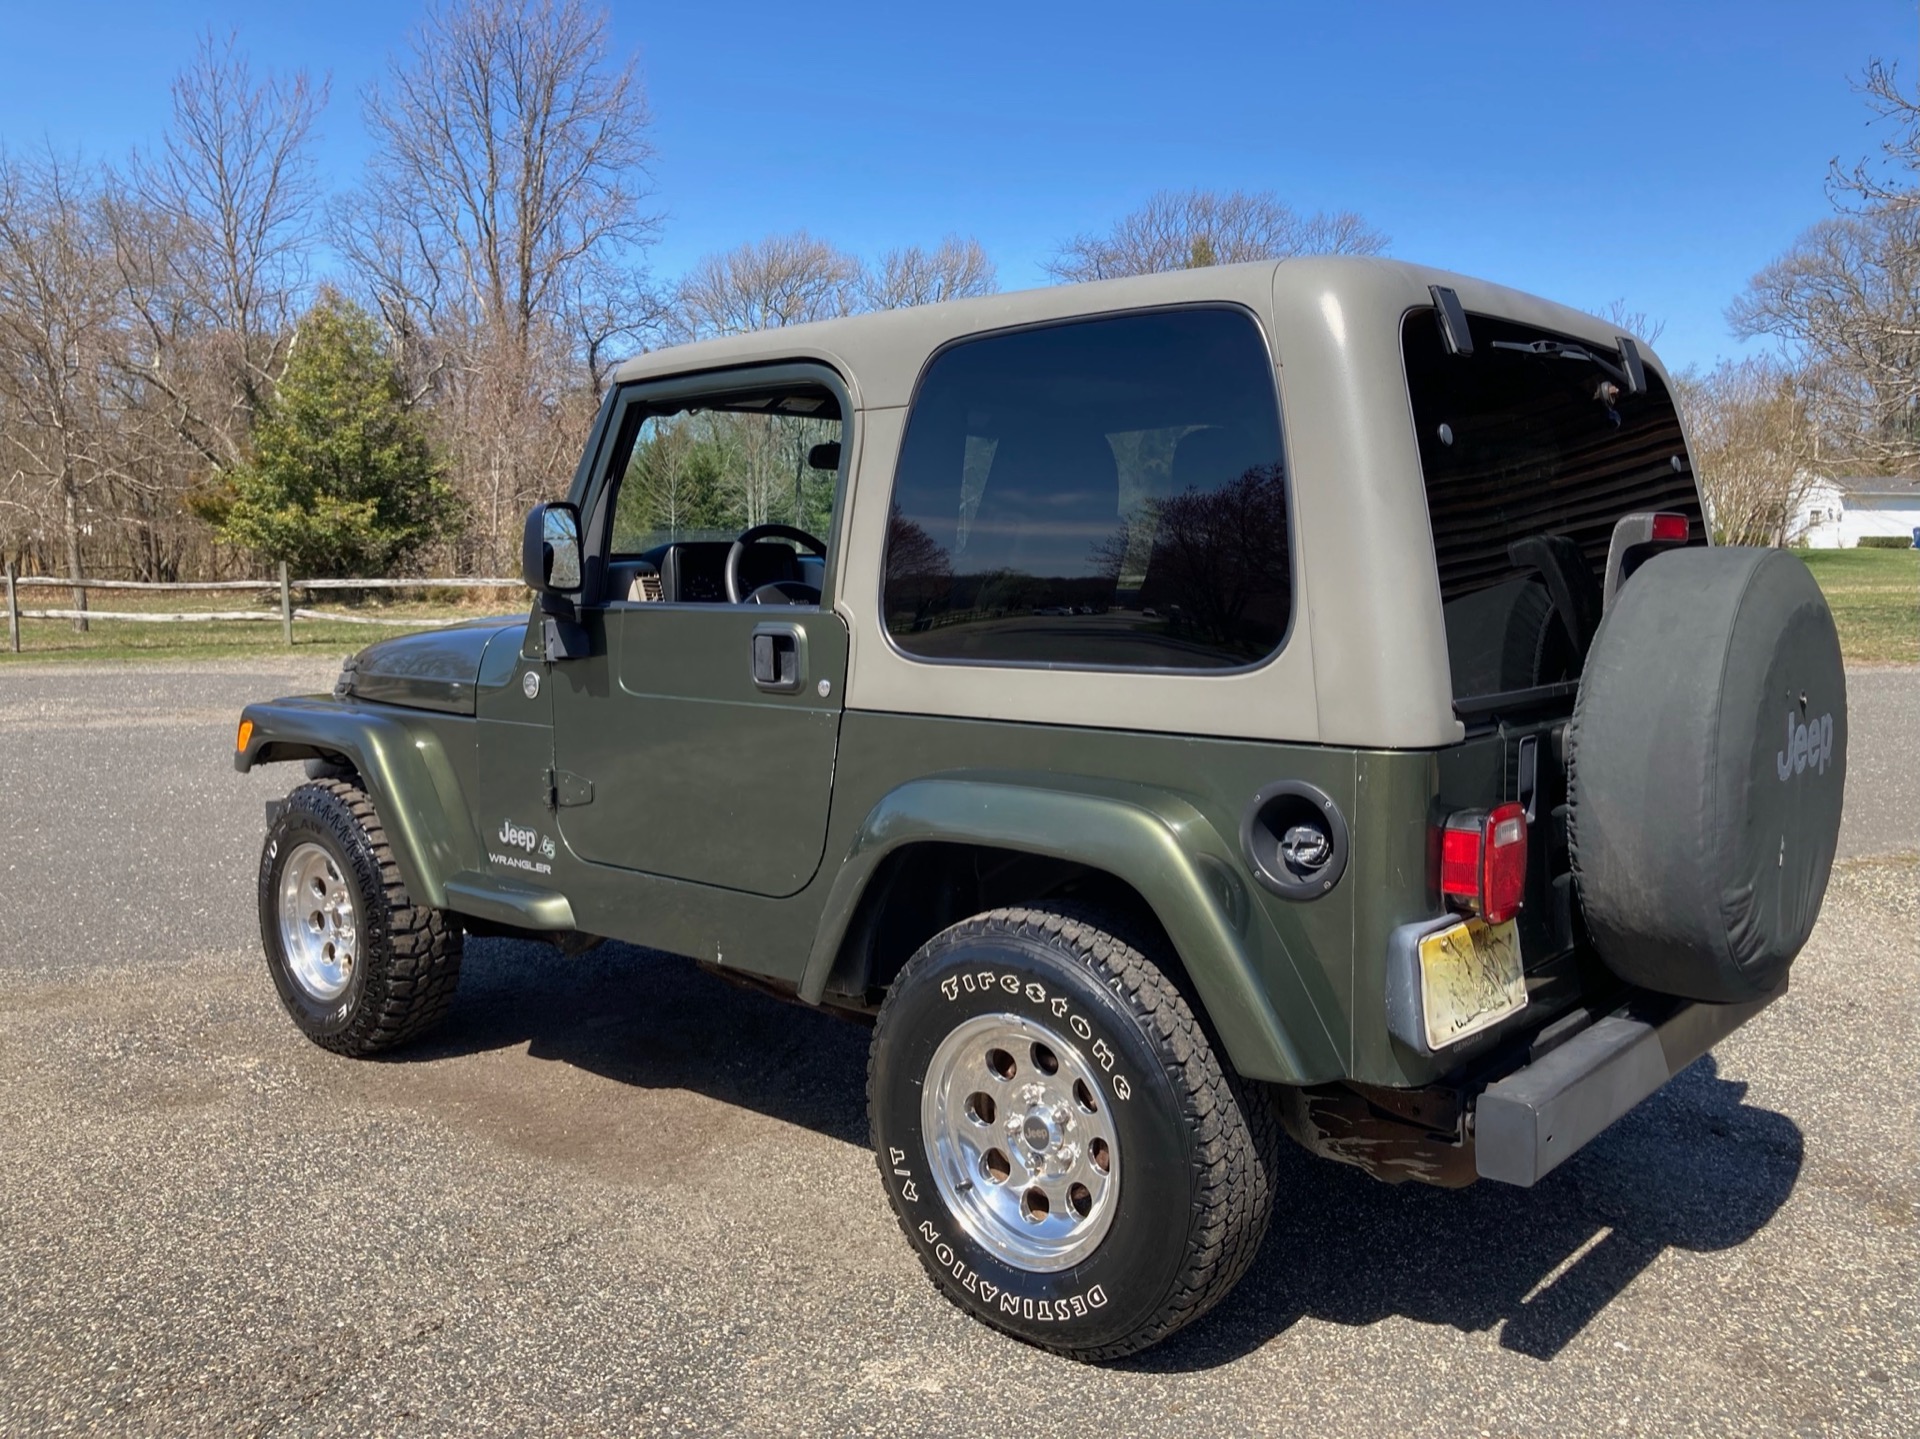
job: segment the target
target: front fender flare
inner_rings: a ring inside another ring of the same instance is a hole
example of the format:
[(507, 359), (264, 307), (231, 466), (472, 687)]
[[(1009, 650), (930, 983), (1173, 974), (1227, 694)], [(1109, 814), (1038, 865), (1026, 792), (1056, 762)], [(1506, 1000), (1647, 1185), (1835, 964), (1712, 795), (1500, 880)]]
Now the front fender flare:
[(323, 697), (283, 699), (246, 705), (241, 718), (253, 725), (246, 744), (235, 751), (234, 768), (244, 773), (256, 765), (332, 755), (345, 756), (359, 774), (375, 806), (411, 898), (433, 908), (447, 908), (446, 879), (463, 871), (481, 868), (478, 839), (467, 816), (467, 799), (451, 756), (432, 725), (403, 711), (344, 705)]
[(1305, 981), (1261, 907), (1250, 899), (1235, 853), (1191, 803), (1173, 794), (1130, 790), (1124, 794), (1062, 787), (1058, 775), (1024, 781), (1011, 778), (934, 778), (912, 781), (886, 794), (865, 818), (834, 880), (798, 991), (802, 1000), (820, 1002), (861, 896), (885, 856), (915, 842), (967, 843), (1055, 856), (1104, 871), (1129, 884), (1145, 899), (1166, 931), (1235, 1069), (1250, 1078), (1297, 1084), (1319, 1082), (1341, 1073), (1340, 1054)]

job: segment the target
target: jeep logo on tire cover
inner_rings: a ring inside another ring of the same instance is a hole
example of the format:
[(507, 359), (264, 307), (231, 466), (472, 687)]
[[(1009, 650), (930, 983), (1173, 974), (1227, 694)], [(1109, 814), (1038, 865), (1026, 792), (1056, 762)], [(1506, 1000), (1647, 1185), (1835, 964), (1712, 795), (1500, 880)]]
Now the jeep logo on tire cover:
[(1796, 724), (1792, 708), (1786, 714), (1786, 747), (1776, 755), (1776, 768), (1780, 781), (1785, 782), (1811, 765), (1816, 767), (1816, 773), (1824, 774), (1832, 757), (1834, 724), (1831, 711), (1800, 726)]

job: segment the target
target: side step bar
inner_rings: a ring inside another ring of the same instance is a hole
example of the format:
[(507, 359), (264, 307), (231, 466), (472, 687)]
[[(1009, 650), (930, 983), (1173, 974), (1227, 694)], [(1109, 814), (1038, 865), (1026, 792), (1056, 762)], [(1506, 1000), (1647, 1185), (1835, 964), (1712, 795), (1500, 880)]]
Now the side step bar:
[(1491, 1085), (1479, 1096), (1475, 1109), (1474, 1141), (1478, 1176), (1528, 1188), (1787, 990), (1784, 983), (1772, 994), (1741, 1004), (1713, 1004), (1640, 995), (1625, 1008), (1598, 1021), (1532, 1063)]

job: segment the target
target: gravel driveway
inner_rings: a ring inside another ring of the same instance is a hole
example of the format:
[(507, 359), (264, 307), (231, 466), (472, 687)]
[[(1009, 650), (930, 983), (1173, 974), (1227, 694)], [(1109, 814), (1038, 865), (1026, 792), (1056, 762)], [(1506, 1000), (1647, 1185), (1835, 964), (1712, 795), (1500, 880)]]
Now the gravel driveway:
[(538, 946), (475, 940), (451, 1022), (429, 1043), (387, 1063), (342, 1060), (305, 1043), (279, 1011), (260, 961), (251, 896), (263, 801), (284, 792), (295, 771), (230, 772), (231, 724), (245, 698), (327, 686), (331, 663), (0, 669), (0, 1433), (525, 1434), (1297, 1434), (1318, 1436), (1920, 1434), (1920, 1108), (1913, 1097), (1920, 1022), (1920, 670), (1858, 671), (1844, 862), (1791, 994), (1534, 1190), (1397, 1188), (1291, 1153), (1273, 1232), (1248, 1280), (1212, 1317), (1131, 1364), (1089, 1369), (1031, 1350), (967, 1321), (934, 1293), (893, 1226), (865, 1142), (863, 1029), (725, 985), (682, 961), (616, 945), (570, 961)]

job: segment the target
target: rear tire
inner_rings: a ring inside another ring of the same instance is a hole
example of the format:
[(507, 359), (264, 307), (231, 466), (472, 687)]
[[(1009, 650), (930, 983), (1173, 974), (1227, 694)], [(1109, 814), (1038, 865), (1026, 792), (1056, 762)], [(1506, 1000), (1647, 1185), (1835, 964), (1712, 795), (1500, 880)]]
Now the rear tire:
[(876, 1156), (896, 1218), (938, 1289), (973, 1317), (1028, 1342), (1084, 1361), (1117, 1359), (1155, 1344), (1210, 1310), (1246, 1272), (1266, 1231), (1280, 1141), (1277, 1118), (1267, 1097), (1223, 1067), (1184, 997), (1150, 956), (1109, 931), (1101, 915), (1064, 906), (999, 909), (953, 926), (928, 942), (901, 972), (879, 1014), (869, 1062), (869, 1105)]
[(308, 1039), (335, 1052), (359, 1058), (417, 1038), (444, 1018), (456, 990), (463, 951), (463, 932), (451, 914), (415, 904), (406, 890), (375, 808), (364, 791), (340, 778), (307, 782), (293, 791), (270, 827), (263, 848), (258, 887), (259, 918), (269, 972), (283, 1005)]

